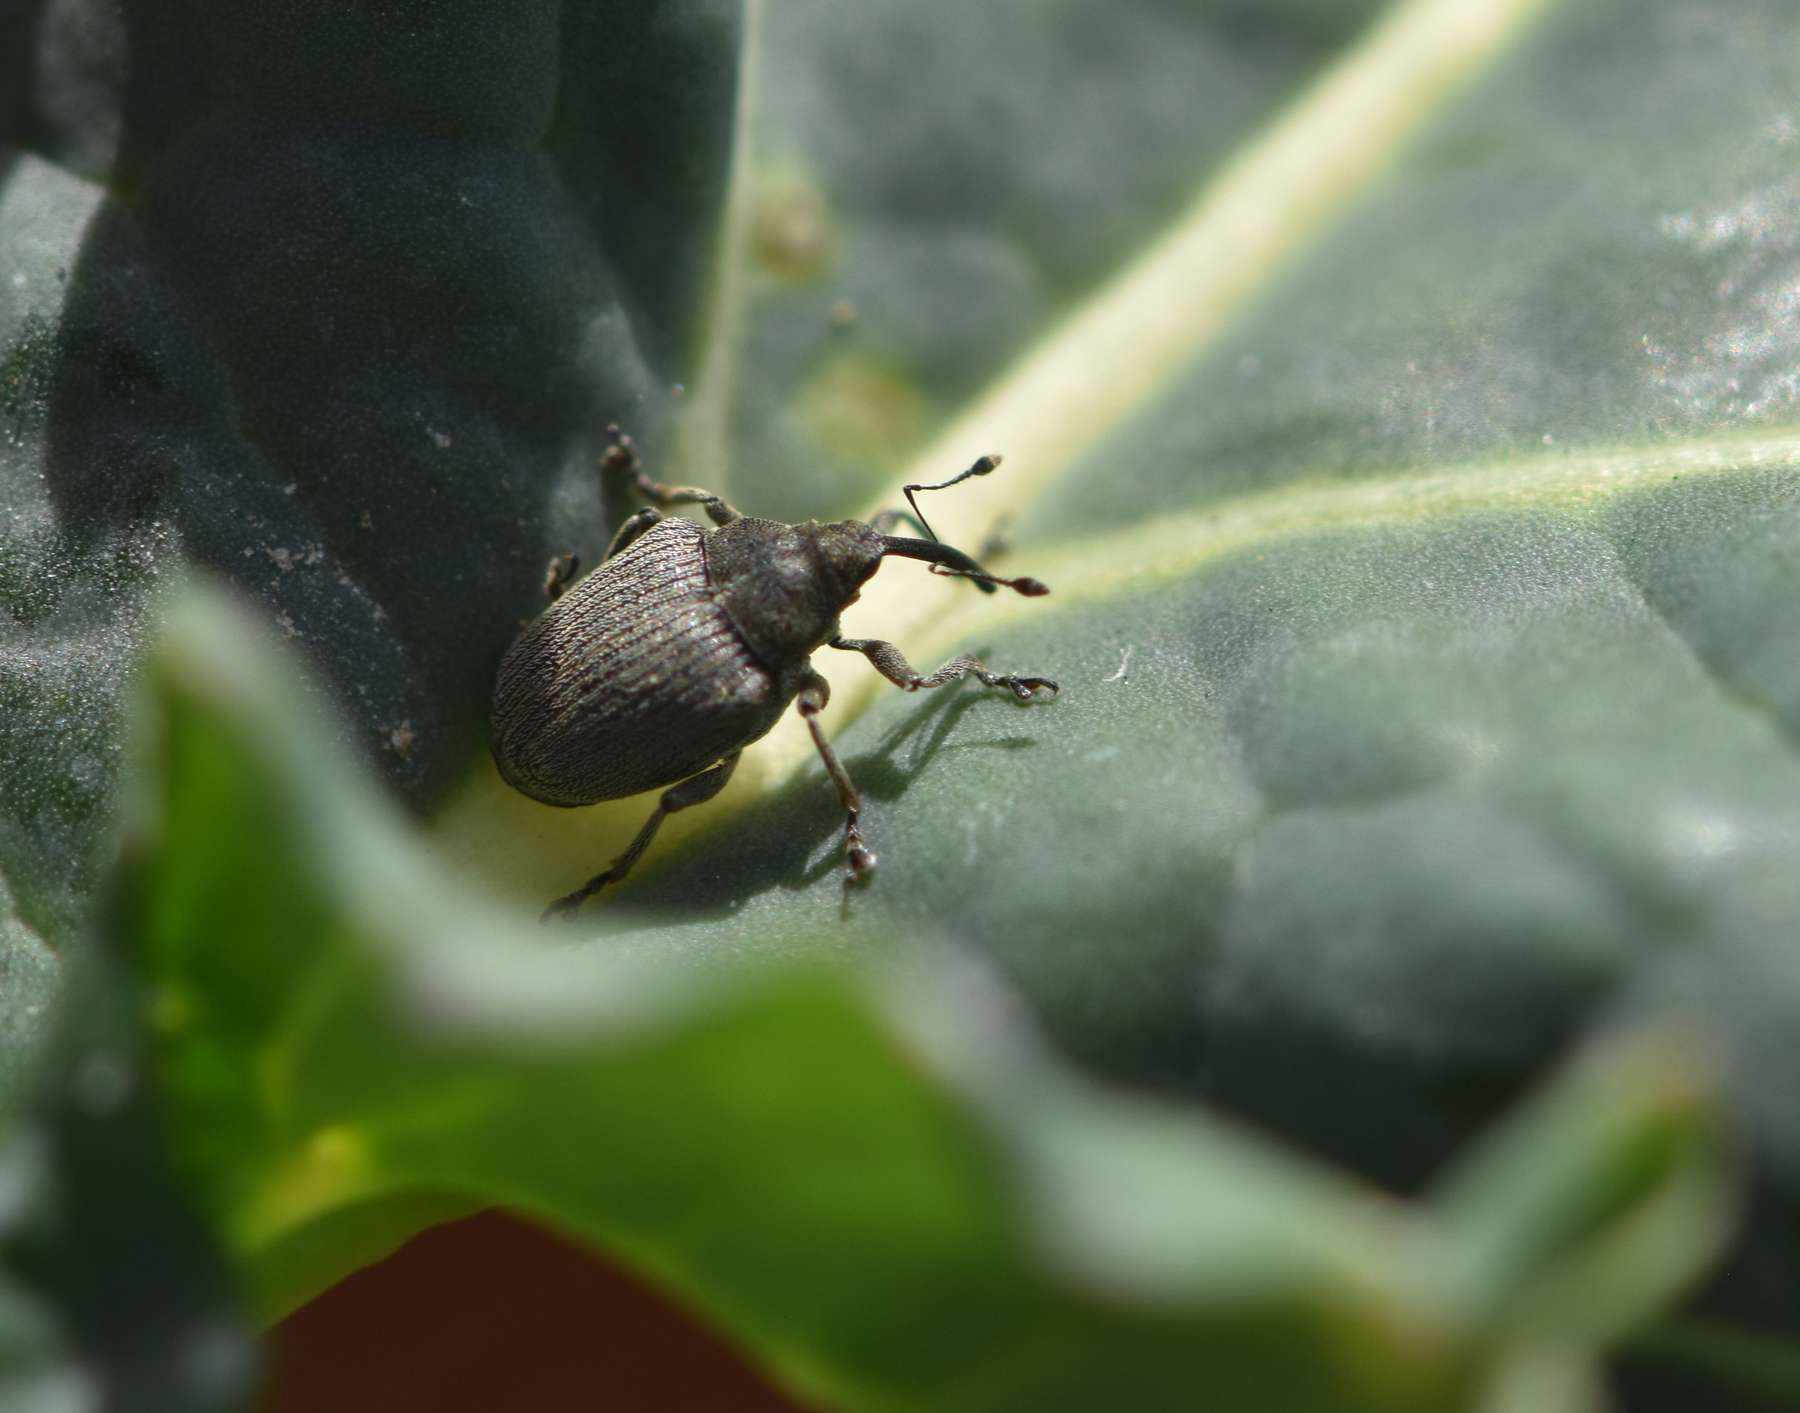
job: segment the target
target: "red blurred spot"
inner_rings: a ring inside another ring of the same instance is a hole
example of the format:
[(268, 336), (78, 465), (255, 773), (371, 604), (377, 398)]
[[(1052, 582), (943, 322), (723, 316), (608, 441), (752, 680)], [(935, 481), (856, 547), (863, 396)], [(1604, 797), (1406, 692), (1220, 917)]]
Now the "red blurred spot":
[(276, 1384), (266, 1404), (268, 1413), (538, 1413), (605, 1408), (610, 1413), (668, 1413), (672, 1410), (727, 1410), (731, 1413), (801, 1413), (735, 1350), (634, 1277), (516, 1217), (490, 1212), (424, 1232), (383, 1262), (346, 1279), (276, 1326), (271, 1339)]

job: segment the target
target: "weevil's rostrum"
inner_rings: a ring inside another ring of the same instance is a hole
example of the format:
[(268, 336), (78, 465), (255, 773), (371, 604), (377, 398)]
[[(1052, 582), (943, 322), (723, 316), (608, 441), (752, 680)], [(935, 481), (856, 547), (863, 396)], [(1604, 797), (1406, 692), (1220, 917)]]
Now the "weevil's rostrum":
[[(577, 807), (671, 786), (625, 853), (581, 888), (551, 904), (545, 915), (574, 911), (588, 896), (626, 876), (668, 814), (711, 799), (726, 784), (742, 749), (767, 733), (790, 704), (796, 702), (836, 788), (846, 817), (845, 848), (850, 879), (865, 876), (877, 862), (859, 830), (860, 799), (817, 721), (831, 688), (811, 665), (810, 654), (824, 645), (863, 653), (889, 680), (908, 690), (934, 688), (970, 675), (1025, 702), (1058, 688), (1049, 678), (996, 674), (971, 657), (956, 657), (929, 674), (918, 674), (891, 643), (842, 637), (837, 617), (888, 556), (924, 560), (936, 571), (968, 578), (986, 593), (1003, 586), (1033, 597), (1048, 592), (1037, 580), (989, 575), (966, 554), (938, 540), (918, 512), (913, 491), (943, 488), (996, 469), (998, 457), (985, 457), (945, 483), (905, 488), (912, 511), (885, 511), (871, 520), (794, 524), (744, 517), (710, 491), (657, 484), (642, 471), (630, 440), (616, 433), (606, 464), (625, 473), (653, 505), (699, 504), (718, 527), (710, 531), (647, 507), (626, 520), (598, 568), (563, 592), (573, 559), (553, 563), (545, 586), (553, 601), (520, 635), (503, 659), (495, 686), (490, 740), (497, 767), (510, 785), (546, 804)], [(886, 533), (899, 520), (909, 520), (932, 538), (914, 539)]]

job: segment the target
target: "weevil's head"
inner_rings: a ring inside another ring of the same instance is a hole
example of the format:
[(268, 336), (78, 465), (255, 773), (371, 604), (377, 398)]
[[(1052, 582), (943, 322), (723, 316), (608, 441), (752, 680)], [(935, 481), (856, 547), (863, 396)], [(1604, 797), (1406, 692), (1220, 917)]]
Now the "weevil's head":
[(862, 521), (846, 520), (816, 525), (815, 540), (821, 583), (826, 595), (834, 600), (839, 609), (855, 601), (862, 586), (874, 575), (887, 551), (886, 538)]
[(866, 524), (854, 521), (793, 524), (745, 517), (710, 533), (705, 540), (709, 580), (717, 597), (752, 650), (767, 664), (778, 667), (815, 649), (834, 632), (839, 615), (878, 568), (885, 551), (885, 539)]
[(887, 556), (924, 560), (938, 572), (971, 578), (984, 593), (1003, 585), (1030, 596), (1048, 592), (1036, 579), (1002, 579), (988, 574), (964, 552), (937, 540), (918, 540), (886, 535), (861, 521), (787, 523), (743, 517), (705, 536), (708, 581), (715, 595), (751, 649), (768, 665), (778, 667), (802, 657), (825, 642), (837, 628), (839, 614), (850, 605)]

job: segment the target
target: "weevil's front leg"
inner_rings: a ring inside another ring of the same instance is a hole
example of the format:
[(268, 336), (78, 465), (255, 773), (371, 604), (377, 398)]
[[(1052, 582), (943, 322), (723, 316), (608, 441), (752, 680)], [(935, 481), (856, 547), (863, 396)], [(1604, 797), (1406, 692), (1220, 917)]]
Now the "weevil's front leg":
[(739, 758), (739, 753), (734, 753), (702, 773), (679, 783), (663, 793), (657, 807), (628, 847), (605, 871), (592, 878), (579, 889), (551, 903), (539, 920), (546, 923), (554, 916), (561, 914), (572, 917), (586, 899), (606, 886), (622, 880), (648, 847), (666, 816), (708, 801), (720, 792), (731, 776)]
[(663, 507), (680, 504), (699, 504), (716, 526), (724, 526), (740, 518), (740, 513), (717, 494), (699, 488), (670, 486), (653, 480), (643, 469), (640, 455), (633, 439), (615, 424), (608, 427), (612, 442), (602, 457), (602, 464), (627, 476), (639, 492), (656, 506)]
[(796, 704), (811, 733), (814, 743), (837, 789), (846, 817), (845, 849), (848, 881), (854, 882), (873, 872), (878, 860), (877, 854), (867, 848), (859, 827), (860, 797), (854, 785), (822, 730), (818, 717), (829, 700), (830, 686), (824, 678), (815, 672), (809, 672), (803, 681)]
[(835, 636), (829, 642), (830, 647), (862, 653), (890, 681), (908, 691), (935, 688), (973, 674), (988, 687), (1008, 690), (1020, 701), (1032, 701), (1041, 688), (1054, 695), (1059, 692), (1058, 684), (1049, 678), (995, 674), (976, 658), (964, 655), (953, 658), (928, 675), (920, 675), (891, 643), (880, 640), (861, 640)]

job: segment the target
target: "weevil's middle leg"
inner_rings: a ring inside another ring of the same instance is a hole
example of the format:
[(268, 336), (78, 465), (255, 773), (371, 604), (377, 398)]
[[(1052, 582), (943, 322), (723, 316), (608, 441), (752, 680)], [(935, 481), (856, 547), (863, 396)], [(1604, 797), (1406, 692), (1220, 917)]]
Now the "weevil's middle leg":
[(633, 439), (614, 424), (607, 429), (613, 441), (601, 458), (603, 465), (627, 475), (641, 495), (658, 507), (682, 504), (699, 504), (715, 525), (724, 526), (740, 518), (740, 513), (720, 496), (700, 488), (671, 486), (655, 481), (643, 469), (640, 455)]
[[(581, 562), (579, 556), (572, 551), (552, 557), (547, 567), (544, 583), (544, 591), (547, 599), (554, 602), (569, 588), (578, 576)], [(646, 507), (633, 514), (622, 524), (602, 557), (603, 561), (613, 558), (664, 517), (654, 508)]]
[(1057, 695), (1060, 687), (1054, 680), (1041, 677), (996, 674), (974, 657), (963, 655), (951, 659), (928, 675), (919, 674), (892, 643), (881, 640), (860, 640), (836, 636), (829, 641), (830, 647), (862, 653), (891, 682), (909, 691), (935, 688), (973, 674), (988, 687), (1008, 690), (1020, 701), (1032, 701), (1041, 688)]
[(858, 881), (873, 871), (879, 857), (867, 847), (859, 827), (860, 795), (824, 733), (817, 717), (829, 700), (830, 687), (826, 679), (815, 672), (809, 672), (802, 684), (796, 704), (811, 733), (814, 743), (837, 789), (846, 817), (845, 847), (848, 883)]
[(740, 756), (735, 752), (707, 770), (666, 790), (661, 797), (657, 807), (628, 847), (606, 870), (592, 878), (579, 889), (552, 902), (541, 915), (540, 922), (546, 923), (557, 914), (573, 917), (585, 900), (606, 886), (623, 879), (648, 847), (666, 816), (712, 799), (721, 791), (731, 776)]
[(651, 507), (646, 507), (637, 511), (623, 522), (608, 547), (602, 559), (609, 560), (621, 552), (663, 518), (659, 511)]

